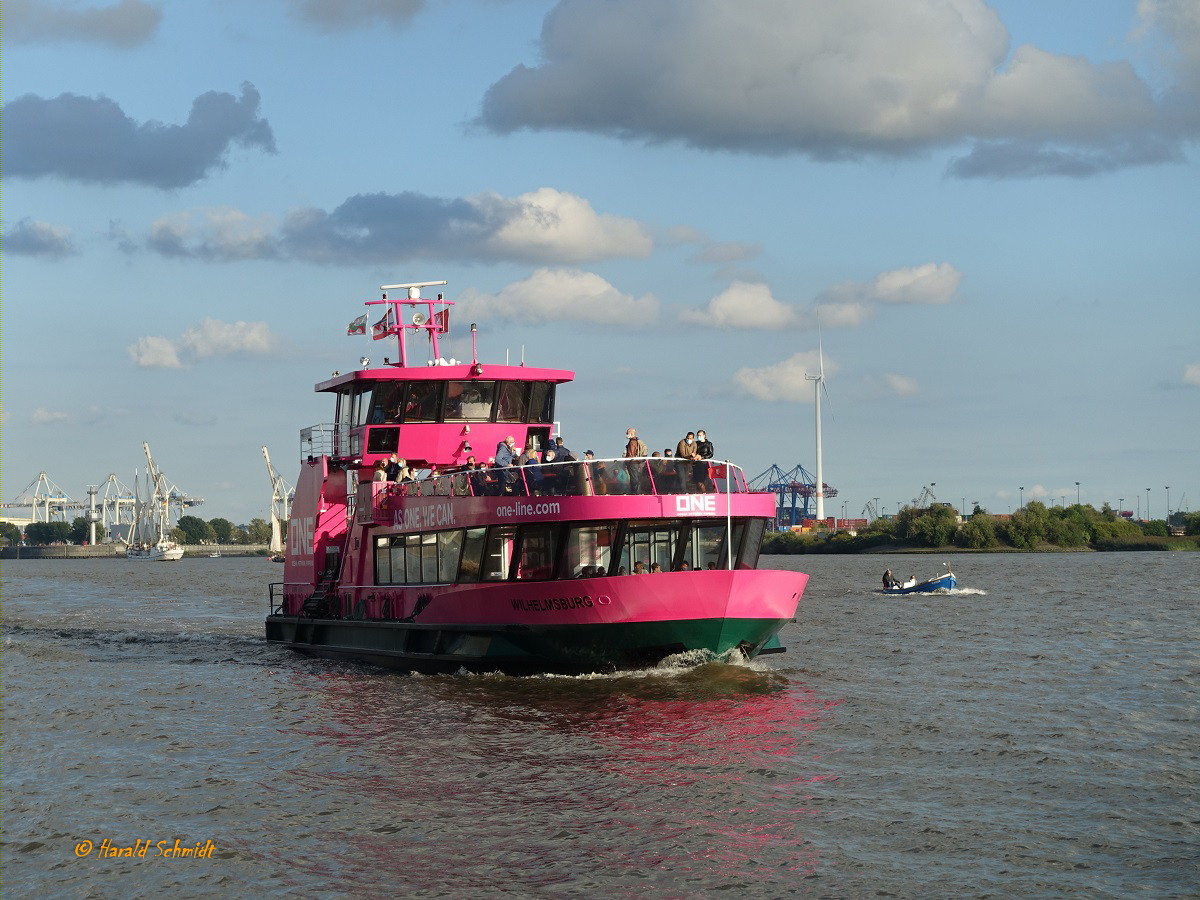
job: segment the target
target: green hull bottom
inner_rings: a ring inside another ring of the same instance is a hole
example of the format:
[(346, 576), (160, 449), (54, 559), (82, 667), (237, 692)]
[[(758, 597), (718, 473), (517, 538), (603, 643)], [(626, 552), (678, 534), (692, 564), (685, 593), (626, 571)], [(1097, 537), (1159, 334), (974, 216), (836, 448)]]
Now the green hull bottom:
[(270, 616), (266, 621), (266, 640), (283, 643), (296, 651), (317, 656), (369, 663), (399, 670), (427, 673), (452, 673), (461, 670), (482, 672), (582, 674), (652, 666), (673, 655), (695, 653), (702, 659), (717, 658), (736, 650), (746, 658), (783, 650), (775, 636), (787, 619), (712, 619), (610, 624), (543, 626), (460, 626), (353, 620), (339, 620)]

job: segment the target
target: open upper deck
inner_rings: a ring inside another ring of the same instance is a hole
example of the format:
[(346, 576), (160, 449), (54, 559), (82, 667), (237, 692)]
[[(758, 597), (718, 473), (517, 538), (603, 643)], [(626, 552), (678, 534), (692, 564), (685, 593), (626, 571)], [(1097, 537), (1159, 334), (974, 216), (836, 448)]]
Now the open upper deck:
[[(741, 468), (726, 462), (696, 463), (668, 458), (636, 458), (536, 464), (460, 471), (410, 482), (364, 482), (358, 486), (355, 519), (359, 525), (390, 525), (404, 522), (403, 509), (423, 506), (420, 498), (496, 498), (503, 501), (539, 498), (656, 498), (656, 503), (631, 502), (611, 509), (612, 516), (644, 514), (656, 515), (665, 509), (671, 514), (724, 515), (732, 511), (731, 500), (749, 495), (766, 500), (762, 510), (737, 500), (742, 515), (772, 515), (775, 497), (752, 491)], [(538, 516), (562, 510), (565, 505), (529, 502), (517, 505)], [(565, 507), (585, 509), (575, 502)], [(671, 498), (664, 508), (661, 498)]]

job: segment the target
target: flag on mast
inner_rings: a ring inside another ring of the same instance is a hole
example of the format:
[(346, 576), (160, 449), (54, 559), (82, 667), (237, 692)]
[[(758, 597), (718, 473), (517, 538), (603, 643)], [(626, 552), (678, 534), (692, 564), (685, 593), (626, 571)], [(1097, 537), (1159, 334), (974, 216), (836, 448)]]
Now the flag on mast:
[(437, 325), (439, 333), (444, 334), (448, 332), (448, 320), (449, 310), (447, 309), (435, 313), (434, 318), (435, 324)]
[(363, 314), (352, 321), (348, 326), (347, 331), (347, 335), (366, 335), (367, 314)]
[(386, 337), (392, 333), (394, 320), (393, 315), (393, 308), (389, 307), (384, 316), (372, 326), (372, 340), (378, 340)]

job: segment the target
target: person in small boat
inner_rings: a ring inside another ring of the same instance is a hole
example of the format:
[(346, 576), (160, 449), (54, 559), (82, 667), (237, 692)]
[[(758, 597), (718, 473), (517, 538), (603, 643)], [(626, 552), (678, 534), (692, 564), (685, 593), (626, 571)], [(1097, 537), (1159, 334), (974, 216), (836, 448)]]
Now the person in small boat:
[(916, 586), (917, 582), (916, 576), (910, 574), (909, 579), (901, 586), (904, 588), (908, 588)]
[(891, 571), (888, 567), (882, 577), (882, 585), (885, 590), (890, 589), (896, 584)]

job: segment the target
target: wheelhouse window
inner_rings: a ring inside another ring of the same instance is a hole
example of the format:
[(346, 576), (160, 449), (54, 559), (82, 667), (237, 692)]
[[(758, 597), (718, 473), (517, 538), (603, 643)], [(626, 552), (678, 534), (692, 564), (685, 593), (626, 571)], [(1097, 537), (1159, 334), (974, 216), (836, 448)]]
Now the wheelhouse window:
[(407, 423), (420, 422), (437, 422), (441, 406), (441, 382), (409, 382), (404, 395), (403, 421)]
[(371, 387), (367, 385), (350, 385), (339, 391), (335, 419), (338, 424), (351, 426), (365, 424)]
[(392, 424), (401, 422), (403, 387), (403, 383), (398, 381), (384, 381), (376, 383), (372, 394), (368, 424)]
[(490, 420), (496, 391), (496, 383), (492, 381), (453, 381), (448, 383), (444, 411), (444, 421), (476, 421), (485, 422)]
[(529, 412), (529, 421), (536, 423), (553, 423), (555, 389), (555, 385), (548, 382), (536, 382), (531, 385)]
[(527, 406), (527, 382), (501, 382), (498, 387), (499, 395), (496, 418), (496, 422), (525, 422)]

